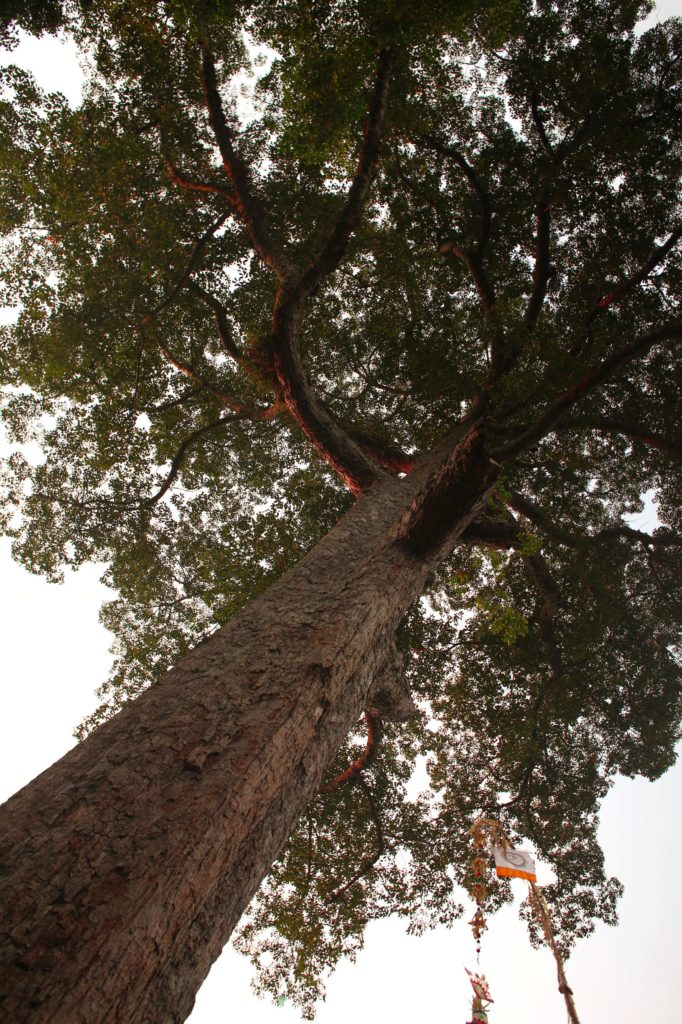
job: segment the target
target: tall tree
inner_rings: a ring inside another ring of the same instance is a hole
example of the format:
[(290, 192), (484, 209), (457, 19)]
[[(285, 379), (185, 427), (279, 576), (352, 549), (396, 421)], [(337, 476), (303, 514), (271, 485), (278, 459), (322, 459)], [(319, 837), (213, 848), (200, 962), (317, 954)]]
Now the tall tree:
[[(3, 175), (6, 297), (21, 313), (2, 338), (3, 416), (12, 441), (39, 440), (45, 461), (32, 466), (17, 451), (6, 464), (4, 525), (23, 564), (54, 579), (62, 566), (100, 559), (120, 597), (103, 611), (116, 636), (118, 660), (82, 743), (3, 808), (3, 1011), (12, 1022), (183, 1021), (208, 969), (276, 859), (242, 927), (239, 942), (263, 968), (263, 988), (292, 994), (309, 1014), (325, 971), (360, 943), (367, 920), (398, 912), (417, 930), (457, 915), (456, 882), (466, 882), (465, 830), (478, 812), (493, 813), (555, 866), (558, 881), (549, 891), (566, 947), (598, 919), (614, 921), (619, 884), (606, 876), (595, 834), (598, 805), (616, 772), (656, 777), (671, 764), (679, 714), (680, 532), (679, 291), (682, 30), (676, 21), (636, 34), (646, 3), (612, 2), (405, 5), (389, 2), (134, 3), (106, 0), (83, 8), (71, 27), (88, 51), (91, 74), (83, 105), (74, 111), (15, 68), (5, 71)], [(411, 802), (404, 791), (418, 756), (427, 757), (433, 792)], [(648, 535), (627, 524), (649, 491), (662, 525)]]

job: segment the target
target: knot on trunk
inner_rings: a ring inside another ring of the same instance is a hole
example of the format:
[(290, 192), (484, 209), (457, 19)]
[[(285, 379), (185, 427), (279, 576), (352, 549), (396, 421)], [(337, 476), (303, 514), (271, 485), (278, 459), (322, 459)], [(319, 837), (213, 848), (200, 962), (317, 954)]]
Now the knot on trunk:
[(405, 656), (397, 647), (395, 641), (392, 637), (388, 645), (387, 657), (376, 674), (368, 694), (366, 709), (372, 715), (388, 721), (404, 721), (416, 714), (417, 708), (412, 699), (405, 673)]

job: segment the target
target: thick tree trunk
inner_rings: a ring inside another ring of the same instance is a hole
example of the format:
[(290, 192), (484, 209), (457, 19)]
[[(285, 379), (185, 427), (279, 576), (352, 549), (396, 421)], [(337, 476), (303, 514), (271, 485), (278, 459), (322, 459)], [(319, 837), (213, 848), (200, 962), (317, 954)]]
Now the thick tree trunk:
[[(472, 431), (444, 458), (422, 464), (407, 480), (387, 480), (367, 494), (296, 568), (194, 651), (146, 693), (5, 804), (2, 813), (0, 900), (2, 904), (0, 1018), (8, 1024), (164, 1024), (186, 1020), (197, 990), (309, 799), (319, 788), (322, 775), (392, 661), (394, 632), (412, 601), (421, 593), (434, 563), (451, 547), (480, 507), (496, 473)], [(442, 509), (438, 510), (435, 551), (426, 546), (425, 495), (441, 484), (445, 465), (449, 529), (444, 537)], [(418, 526), (419, 544), (410, 546), (410, 516)]]

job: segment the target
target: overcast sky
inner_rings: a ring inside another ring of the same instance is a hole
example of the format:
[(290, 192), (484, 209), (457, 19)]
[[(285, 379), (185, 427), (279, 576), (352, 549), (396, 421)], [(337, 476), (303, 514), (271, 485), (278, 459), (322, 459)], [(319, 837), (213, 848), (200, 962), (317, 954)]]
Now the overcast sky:
[[(655, 785), (641, 780), (619, 780), (603, 803), (600, 834), (608, 870), (626, 885), (618, 929), (600, 928), (578, 948), (566, 966), (582, 1024), (642, 1024), (678, 1024), (681, 1018), (678, 990), (682, 956), (678, 922), (682, 914), (677, 861), (682, 843), (681, 799), (682, 768), (679, 764)], [(99, 581), (100, 567), (88, 566), (67, 575), (64, 585), (49, 585), (12, 563), (7, 540), (0, 543), (0, 636), (3, 651), (0, 732), (0, 799), (6, 798), (61, 756), (73, 744), (72, 729), (96, 704), (94, 690), (107, 674), (111, 638), (98, 622), (98, 609), (109, 594)], [(397, 1024), (416, 1024), (424, 1021), (463, 1022), (469, 1018), (470, 993), (463, 966), (474, 966), (474, 948), (467, 916), (451, 930), (440, 929), (420, 938), (406, 937), (402, 923), (389, 920), (369, 926), (365, 949), (354, 965), (343, 964), (329, 983), (327, 1000), (318, 1013), (319, 1024), (361, 1023), (378, 1015)], [(525, 927), (511, 907), (494, 917), (483, 941), (482, 966), (488, 977), (495, 1003), (491, 1010), (491, 1024), (546, 1024), (565, 1020), (563, 1001), (557, 991), (552, 957), (548, 950), (531, 951)], [(300, 1018), (291, 1007), (278, 1008), (257, 999), (249, 990), (250, 968), (229, 948), (216, 964), (199, 995), (190, 1024), (219, 1024), (237, 1019), (260, 1024), (292, 1024)], [(62, 90), (74, 104), (79, 101), (79, 70), (72, 47), (51, 39), (22, 44), (10, 59), (32, 70), (44, 88)], [(657, 5), (660, 15), (682, 14), (682, 4), (669, 2)], [(644, 515), (634, 524), (646, 529), (651, 521)], [(523, 897), (525, 882), (516, 882), (519, 898)]]

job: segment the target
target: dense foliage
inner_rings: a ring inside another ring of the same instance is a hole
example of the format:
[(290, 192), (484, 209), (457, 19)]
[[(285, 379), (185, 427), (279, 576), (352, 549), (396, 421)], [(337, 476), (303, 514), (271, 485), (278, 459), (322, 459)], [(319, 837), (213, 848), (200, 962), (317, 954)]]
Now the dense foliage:
[[(5, 428), (17, 448), (4, 469), (4, 524), (22, 564), (55, 580), (64, 566), (99, 560), (119, 597), (102, 611), (116, 638), (117, 661), (90, 729), (150, 683), (192, 645), (298, 560), (352, 503), (348, 479), (317, 438), (330, 429), (379, 468), (403, 472), (473, 408), (485, 409), (486, 443), (505, 466), (491, 505), (407, 616), (399, 637), (420, 715), (405, 725), (384, 725), (370, 764), (350, 784), (330, 787), (309, 808), (255, 901), (237, 942), (261, 965), (261, 986), (311, 1007), (325, 971), (360, 946), (366, 921), (397, 912), (417, 931), (458, 915), (458, 884), (467, 884), (467, 828), (480, 812), (499, 816), (510, 833), (529, 840), (558, 876), (548, 891), (567, 947), (600, 919), (613, 923), (619, 883), (606, 877), (595, 834), (598, 806), (616, 773), (656, 778), (672, 764), (679, 718), (680, 522), (680, 238), (682, 23), (673, 20), (641, 34), (634, 28), (649, 6), (632, 0), (510, 0), (494, 4), (265, 0), (250, 4), (101, 1), (63, 15), (88, 56), (89, 77), (81, 107), (41, 92), (29, 75), (11, 66), (3, 72), (2, 228), (5, 234), (4, 303), (20, 307), (16, 324), (3, 329), (0, 363)], [(307, 406), (288, 393), (273, 344), (272, 311), (283, 267), (310, 267), (348, 211), (345, 197), (380, 119), (370, 101), (383, 77), (391, 80), (365, 209), (348, 223), (342, 250), (310, 288), (297, 346), (306, 371), (290, 387), (314, 394)], [(628, 526), (647, 493), (657, 506), (660, 527), (646, 535)], [(359, 755), (366, 741), (359, 732), (339, 754), (330, 781)], [(426, 763), (432, 787), (416, 799), (406, 795), (415, 765)], [(229, 166), (210, 74), (218, 78), (228, 141), (239, 154)], [(18, 448), (34, 438), (45, 459), (32, 465)]]

